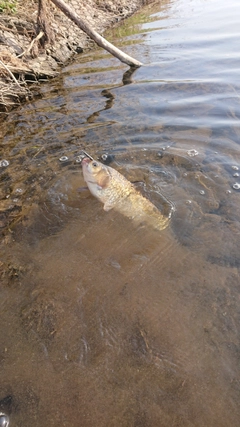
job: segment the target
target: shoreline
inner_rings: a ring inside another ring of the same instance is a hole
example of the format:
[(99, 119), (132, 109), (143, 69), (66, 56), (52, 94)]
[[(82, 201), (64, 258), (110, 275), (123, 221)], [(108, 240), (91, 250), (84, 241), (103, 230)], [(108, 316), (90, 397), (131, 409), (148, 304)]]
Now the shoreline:
[[(38, 6), (38, 0), (19, 0), (14, 11), (10, 13), (0, 13), (0, 119), (4, 119), (9, 111), (23, 102), (34, 97), (34, 92), (37, 92), (37, 84), (44, 80), (57, 76), (63, 66), (72, 59), (75, 54), (79, 54), (95, 45), (88, 35), (81, 30), (65, 15), (48, 0), (46, 5), (47, 17), (53, 39), (43, 45), (41, 39), (42, 35), (37, 28)], [(67, 4), (85, 21), (96, 31), (101, 34), (111, 26), (116, 26), (125, 19), (131, 16), (142, 7), (153, 2), (153, 0), (88, 0), (88, 4), (84, 6), (77, 0), (66, 0)]]

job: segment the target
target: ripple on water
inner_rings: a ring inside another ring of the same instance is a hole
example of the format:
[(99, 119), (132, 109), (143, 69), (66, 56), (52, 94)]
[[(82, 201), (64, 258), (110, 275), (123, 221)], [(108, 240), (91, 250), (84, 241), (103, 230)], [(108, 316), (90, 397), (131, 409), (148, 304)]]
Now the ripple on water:
[[(3, 233), (0, 268), (2, 309), (0, 334), (1, 390), (0, 410), (15, 424), (30, 427), (44, 423), (53, 427), (66, 424), (77, 426), (82, 421), (85, 426), (201, 426), (239, 425), (239, 352), (239, 252), (240, 217), (238, 184), (239, 162), (239, 69), (237, 53), (239, 25), (236, 12), (239, 2), (234, 0), (230, 3), (193, 1), (175, 0), (171, 2), (155, 2), (149, 19), (150, 6), (129, 24), (129, 30), (134, 33), (134, 52), (150, 63), (136, 70), (127, 70), (101, 51), (80, 58), (79, 70), (71, 67), (43, 88), (42, 97), (9, 114), (3, 130), (1, 158), (10, 162), (0, 167), (0, 223)], [(114, 167), (129, 179), (162, 210), (175, 206), (169, 227), (160, 233), (143, 225), (135, 228), (130, 220), (113, 211), (104, 212), (101, 204), (85, 189), (80, 165), (82, 149)], [(99, 54), (97, 63), (91, 60)], [(127, 35), (128, 50), (131, 36)]]

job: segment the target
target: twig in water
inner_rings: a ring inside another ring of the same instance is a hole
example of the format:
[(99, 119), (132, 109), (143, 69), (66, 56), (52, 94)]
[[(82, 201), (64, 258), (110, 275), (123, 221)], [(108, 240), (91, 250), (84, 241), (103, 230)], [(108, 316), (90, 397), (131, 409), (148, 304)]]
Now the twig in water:
[(21, 88), (21, 86), (13, 74), (5, 64), (0, 60), (0, 63), (6, 70), (10, 75), (16, 84)]

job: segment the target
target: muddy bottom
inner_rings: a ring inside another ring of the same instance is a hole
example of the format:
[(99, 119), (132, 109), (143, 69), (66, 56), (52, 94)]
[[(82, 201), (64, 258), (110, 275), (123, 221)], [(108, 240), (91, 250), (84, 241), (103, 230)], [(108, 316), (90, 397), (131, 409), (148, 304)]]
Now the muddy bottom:
[[(1, 128), (0, 161), (0, 325), (0, 412), (10, 417), (9, 427), (81, 426), (88, 427), (238, 427), (240, 416), (240, 375), (239, 370), (240, 332), (240, 240), (239, 67), (237, 54), (239, 41), (238, 2), (212, 2), (173, 0), (149, 5), (111, 36), (115, 44), (145, 64), (134, 71), (99, 50), (84, 55), (64, 69), (59, 78), (41, 87), (41, 97), (11, 113)], [(86, 189), (78, 156), (82, 149), (118, 170), (165, 215), (172, 214), (169, 226), (163, 231), (154, 230), (147, 221), (138, 225), (114, 211), (105, 212), (102, 205)], [(0, 414), (0, 426), (7, 420)]]
[[(169, 149), (163, 155), (153, 151), (147, 155), (153, 171), (147, 179), (139, 156), (138, 167), (128, 169), (126, 162), (127, 154), (118, 157), (118, 168), (123, 172), (125, 160), (125, 175), (133, 178), (145, 176), (145, 186), (152, 189), (148, 194), (156, 204), (157, 185), (161, 185), (161, 174), (154, 173), (160, 158), (166, 173), (171, 166), (172, 175), (182, 170), (182, 180), (190, 179), (194, 190), (192, 194), (181, 186), (176, 189), (168, 178), (169, 191), (175, 202), (175, 211), (167, 229), (161, 232), (152, 229), (147, 224), (137, 227), (128, 219), (115, 212), (104, 212), (100, 203), (84, 188), (81, 170), (66, 169), (64, 176), (57, 177), (50, 188), (43, 193), (40, 203), (24, 218), (13, 226), (11, 237), (6, 238), (1, 305), (1, 393), (0, 408), (10, 415), (13, 425), (36, 426), (48, 425), (121, 426), (174, 426), (217, 426), (235, 425), (240, 414), (239, 401), (240, 392), (239, 373), (239, 331), (240, 325), (239, 306), (239, 245), (233, 234), (239, 235), (239, 223), (216, 213), (225, 199), (226, 192), (217, 192), (218, 186), (211, 181), (211, 172), (206, 176), (192, 160)], [(211, 190), (202, 202), (203, 195), (196, 191), (201, 183), (210, 181)], [(131, 150), (131, 164), (134, 164), (134, 152)]]

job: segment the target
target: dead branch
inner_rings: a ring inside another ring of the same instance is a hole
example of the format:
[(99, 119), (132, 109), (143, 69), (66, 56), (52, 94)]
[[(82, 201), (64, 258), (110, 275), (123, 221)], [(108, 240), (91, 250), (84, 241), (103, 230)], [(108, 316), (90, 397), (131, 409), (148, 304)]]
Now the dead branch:
[(19, 55), (17, 57), (19, 58), (27, 54), (29, 54), (35, 42), (36, 42), (41, 39), (44, 35), (44, 33), (45, 32), (41, 31), (40, 32), (31, 42), (28, 48), (23, 52)]
[[(142, 63), (129, 56), (113, 45), (101, 36), (85, 22), (62, 0), (50, 0), (70, 19), (83, 31), (88, 35), (101, 47), (102, 47), (114, 56), (118, 58), (122, 62), (135, 67), (141, 67)], [(39, 0), (40, 3), (44, 0)]]
[(0, 63), (3, 68), (7, 71), (16, 84), (20, 87), (21, 87), (21, 86), (13, 74), (7, 66), (0, 60)]

